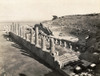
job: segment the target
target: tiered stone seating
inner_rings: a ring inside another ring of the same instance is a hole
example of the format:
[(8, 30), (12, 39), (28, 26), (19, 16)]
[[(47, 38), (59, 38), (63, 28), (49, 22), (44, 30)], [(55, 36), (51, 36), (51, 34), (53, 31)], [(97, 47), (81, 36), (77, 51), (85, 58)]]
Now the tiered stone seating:
[(77, 55), (68, 53), (66, 53), (60, 56), (59, 57), (57, 61), (58, 61), (60, 65), (60, 69), (61, 68), (65, 67), (63, 66), (66, 65), (70, 62), (78, 61), (79, 59)]

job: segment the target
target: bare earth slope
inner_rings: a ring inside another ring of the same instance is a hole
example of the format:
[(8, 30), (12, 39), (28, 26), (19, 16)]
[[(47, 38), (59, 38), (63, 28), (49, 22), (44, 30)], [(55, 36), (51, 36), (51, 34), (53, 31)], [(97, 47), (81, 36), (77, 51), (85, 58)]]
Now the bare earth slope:
[[(98, 45), (100, 44), (96, 41), (98, 39), (96, 39), (98, 35), (99, 40), (100, 39), (99, 37), (100, 35), (98, 31), (99, 29), (100, 31), (100, 13), (97, 14), (93, 14), (79, 15), (73, 15), (63, 16), (58, 18), (54, 20), (44, 21), (43, 24), (45, 26), (50, 29), (51, 29), (54, 34), (54, 35), (59, 34), (57, 35), (62, 34), (65, 36), (73, 36), (78, 38), (79, 39), (78, 43), (82, 44), (87, 46), (87, 49), (91, 47), (91, 46), (95, 48), (95, 49), (99, 49)], [(95, 44), (95, 45), (93, 44), (94, 42)]]

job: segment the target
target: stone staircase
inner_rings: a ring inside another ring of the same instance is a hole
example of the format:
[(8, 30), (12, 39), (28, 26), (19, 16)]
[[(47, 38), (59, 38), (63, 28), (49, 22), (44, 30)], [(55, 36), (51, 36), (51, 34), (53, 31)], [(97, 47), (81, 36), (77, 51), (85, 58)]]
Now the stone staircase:
[(60, 67), (61, 68), (65, 67), (63, 66), (66, 65), (70, 62), (78, 61), (79, 59), (77, 55), (73, 53), (74, 54), (68, 53), (66, 53), (60, 56), (58, 56), (57, 61), (59, 63)]

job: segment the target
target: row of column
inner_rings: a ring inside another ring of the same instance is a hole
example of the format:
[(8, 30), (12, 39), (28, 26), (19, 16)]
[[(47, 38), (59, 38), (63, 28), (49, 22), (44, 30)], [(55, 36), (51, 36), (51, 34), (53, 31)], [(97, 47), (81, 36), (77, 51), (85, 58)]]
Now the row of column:
[(29, 39), (32, 44), (33, 42), (33, 30), (31, 28), (31, 32), (30, 30), (31, 33), (29, 33), (30, 35), (30, 40), (28, 36), (28, 35), (25, 30), (25, 26), (20, 26), (18, 23), (17, 25), (13, 23), (12, 24), (10, 27), (10, 32), (11, 32), (23, 38), (24, 40), (25, 38), (28, 42)]
[[(57, 43), (57, 39), (55, 40), (54, 38), (50, 37), (49, 37), (48, 41), (50, 38), (50, 53), (54, 53), (53, 54), (56, 52), (55, 49), (55, 44)], [(35, 29), (35, 45), (38, 46), (39, 44), (39, 40), (38, 37), (39, 39), (38, 34), (39, 33), (38, 30), (39, 30), (37, 26)], [(42, 50), (46, 50), (46, 36), (42, 36), (41, 41), (41, 46)], [(67, 42), (65, 40), (64, 42), (64, 48), (68, 47), (67, 46)], [(63, 44), (62, 43), (61, 39), (59, 45)], [(71, 47), (71, 46), (70, 45), (70, 47)]]
[[(25, 32), (25, 27), (24, 26), (20, 26), (18, 23), (17, 25), (13, 23), (12, 24), (10, 28), (12, 33), (16, 34), (24, 39), (28, 40), (28, 37), (26, 33)], [(57, 38), (56, 41), (54, 38), (50, 38), (50, 51), (51, 53), (55, 53), (55, 44), (57, 44), (58, 40), (57, 42)], [(39, 46), (39, 38), (38, 33), (39, 35), (39, 30), (37, 26), (35, 29), (35, 46)], [(42, 50), (46, 50), (46, 36), (43, 36), (41, 40), (41, 46)], [(31, 31), (30, 36), (30, 40), (29, 38), (30, 42), (31, 43), (33, 44), (34, 43), (33, 36), (33, 29), (31, 29), (30, 33)], [(64, 43), (64, 47), (67, 47), (67, 44), (65, 40)], [(60, 41), (59, 44), (60, 45), (63, 43)]]
[[(18, 25), (20, 24), (17, 25), (13, 23), (12, 24), (10, 28), (11, 32), (23, 38), (24, 39), (28, 40), (28, 37), (26, 33), (25, 32), (25, 27), (23, 26)], [(39, 46), (39, 41), (38, 34), (39, 34), (38, 30), (39, 30), (37, 26), (35, 29), (35, 46)], [(41, 40), (41, 46), (42, 50), (46, 50), (46, 39), (44, 35)], [(54, 42), (53, 37), (50, 41), (51, 53), (54, 53), (55, 49), (54, 51), (55, 46), (54, 48)], [(31, 31), (30, 36), (30, 43), (34, 44), (32, 43), (34, 42), (33, 37), (33, 29), (31, 29), (30, 33)]]
[(64, 48), (68, 48), (72, 49), (72, 47), (71, 43), (69, 43), (65, 41), (63, 41), (59, 39), (54, 39), (55, 41), (53, 42), (57, 45), (63, 46)]

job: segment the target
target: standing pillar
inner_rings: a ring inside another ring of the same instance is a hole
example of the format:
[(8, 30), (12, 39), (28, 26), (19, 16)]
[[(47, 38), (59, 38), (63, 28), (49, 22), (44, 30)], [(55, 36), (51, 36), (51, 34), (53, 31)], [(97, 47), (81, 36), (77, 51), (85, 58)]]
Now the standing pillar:
[(12, 24), (12, 33), (14, 32), (13, 29), (14, 31), (14, 26)]
[(11, 30), (12, 34), (13, 32), (13, 25), (11, 25), (12, 32)]
[(23, 25), (21, 28), (21, 36), (23, 39)]
[(27, 33), (25, 33), (25, 40), (27, 41), (28, 40), (27, 37)]
[(21, 30), (22, 32), (21, 27), (20, 25), (20, 38), (21, 36), (21, 32), (22, 34)]
[(67, 46), (67, 44), (65, 40), (64, 42), (64, 48), (68, 47)]
[(13, 24), (15, 23), (12, 23), (12, 34), (13, 32)]
[(10, 32), (12, 32), (12, 25), (10, 25)]
[(21, 26), (20, 29), (20, 37), (23, 37), (23, 31)]
[(62, 45), (62, 41), (60, 39), (59, 41), (59, 45)]
[(16, 35), (16, 24), (14, 24), (14, 32)]
[(15, 27), (13, 22), (13, 33), (15, 33)]
[(25, 27), (23, 25), (23, 39), (25, 39)]
[(52, 38), (51, 37), (50, 42), (51, 54), (53, 54), (54, 56), (55, 50), (54, 39)]
[(20, 36), (20, 27), (18, 23), (18, 36)]
[(15, 23), (15, 32), (17, 36), (17, 25)]
[(18, 25), (16, 25), (16, 33), (18, 36)]
[(14, 28), (15, 31), (15, 35), (16, 33), (16, 24), (14, 25), (15, 29)]
[(41, 39), (41, 46), (42, 50), (46, 50), (46, 41), (45, 43), (46, 39), (44, 35)]
[(13, 32), (13, 25), (11, 25), (12, 27), (12, 34)]
[(11, 24), (10, 26), (10, 33), (11, 31)]
[(15, 27), (13, 22), (13, 33), (15, 33)]
[(55, 44), (58, 44), (58, 42), (56, 38), (55, 40)]
[(10, 31), (10, 24), (9, 26), (9, 33)]
[(33, 43), (33, 29), (31, 29), (30, 41), (32, 45)]
[(36, 27), (35, 30), (35, 45), (38, 46), (39, 45), (38, 36), (38, 27)]
[(72, 46), (70, 42), (70, 50), (72, 50)]
[(27, 42), (28, 40), (28, 34), (25, 34), (25, 38)]
[(48, 36), (47, 39), (48, 43), (50, 40), (50, 38)]
[(8, 34), (9, 32), (9, 24), (8, 26)]
[(21, 25), (21, 36), (23, 39), (23, 27)]

